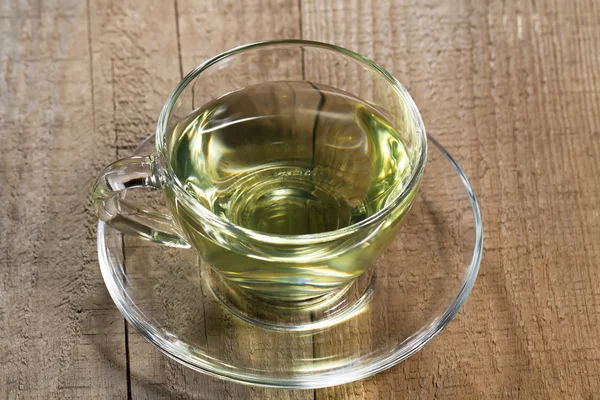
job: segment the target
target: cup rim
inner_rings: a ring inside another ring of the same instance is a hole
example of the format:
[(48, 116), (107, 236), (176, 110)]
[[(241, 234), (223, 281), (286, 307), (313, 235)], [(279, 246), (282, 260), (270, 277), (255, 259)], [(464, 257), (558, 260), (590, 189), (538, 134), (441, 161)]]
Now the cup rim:
[(166, 182), (173, 191), (177, 200), (183, 202), (195, 212), (198, 217), (220, 231), (272, 244), (294, 245), (318, 243), (338, 239), (372, 226), (381, 220), (400, 204), (417, 186), (424, 169), (427, 157), (427, 134), (421, 116), (413, 99), (401, 83), (382, 67), (373, 61), (355, 52), (336, 45), (315, 41), (295, 40), (273, 40), (256, 42), (236, 47), (211, 58), (198, 66), (186, 75), (171, 93), (161, 111), (159, 116), (156, 133), (156, 154), (161, 156), (165, 160), (169, 159), (166, 144), (167, 125), (172, 109), (180, 95), (191, 82), (206, 69), (218, 62), (233, 55), (252, 49), (273, 46), (303, 46), (321, 48), (346, 55), (380, 74), (394, 87), (411, 112), (417, 126), (420, 149), (416, 162), (408, 183), (394, 199), (383, 208), (372, 215), (361, 221), (337, 230), (313, 234), (289, 235), (271, 234), (253, 230), (232, 223), (217, 216), (208, 209), (199, 204), (190, 193), (185, 190), (181, 182), (174, 172), (169, 162), (162, 163), (159, 175), (166, 174), (166, 178), (161, 176), (161, 181)]

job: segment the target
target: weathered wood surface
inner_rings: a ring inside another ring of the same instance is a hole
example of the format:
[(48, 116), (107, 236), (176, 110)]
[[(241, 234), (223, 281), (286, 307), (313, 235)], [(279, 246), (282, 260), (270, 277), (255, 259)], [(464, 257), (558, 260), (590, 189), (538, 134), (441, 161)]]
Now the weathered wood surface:
[[(48, 1), (0, 1), (0, 328), (0, 398), (166, 398), (228, 399), (247, 398), (332, 399), (459, 398), (595, 398), (600, 391), (600, 272), (600, 182), (600, 102), (597, 84), (600, 74), (600, 7), (594, 0), (566, 1), (352, 1), (282, 0), (138, 2), (130, 0)], [(160, 107), (181, 76), (208, 57), (239, 44), (266, 39), (299, 37), (335, 43), (353, 49), (380, 62), (405, 84), (417, 102), (429, 132), (436, 135), (464, 167), (481, 201), (487, 241), (480, 276), (469, 301), (440, 337), (404, 363), (369, 379), (334, 388), (311, 391), (275, 391), (230, 384), (189, 371), (161, 355), (126, 325), (107, 294), (97, 266), (95, 226), (88, 199), (92, 179), (105, 164), (128, 153), (154, 126)]]
[(124, 398), (127, 386), (123, 319), (113, 306), (100, 276), (96, 252), (95, 223), (89, 207), (89, 192), (94, 172), (116, 157), (114, 135), (98, 127), (93, 110), (94, 106), (88, 12), (85, 2), (77, 1), (19, 2), (2, 2), (0, 9), (0, 76), (0, 291), (0, 397), (11, 399), (56, 398)]

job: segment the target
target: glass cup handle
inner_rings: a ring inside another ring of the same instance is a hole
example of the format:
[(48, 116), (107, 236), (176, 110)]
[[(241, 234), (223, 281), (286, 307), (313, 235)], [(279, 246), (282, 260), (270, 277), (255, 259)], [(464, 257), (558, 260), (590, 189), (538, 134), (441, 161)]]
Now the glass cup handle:
[(119, 160), (106, 167), (94, 183), (92, 191), (92, 198), (95, 212), (98, 218), (112, 227), (126, 234), (134, 234), (147, 240), (169, 246), (189, 248), (190, 246), (181, 236), (177, 229), (171, 216), (145, 210), (139, 206), (124, 200), (122, 194), (131, 189), (141, 187), (160, 189), (160, 183), (154, 172), (154, 162), (152, 156), (134, 156)]

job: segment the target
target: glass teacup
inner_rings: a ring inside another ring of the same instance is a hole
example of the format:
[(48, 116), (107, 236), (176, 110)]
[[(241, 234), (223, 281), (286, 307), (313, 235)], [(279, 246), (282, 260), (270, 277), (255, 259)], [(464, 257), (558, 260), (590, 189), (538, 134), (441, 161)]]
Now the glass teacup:
[[(377, 64), (351, 51), (327, 44), (305, 41), (274, 41), (243, 46), (224, 53), (206, 62), (187, 75), (170, 96), (161, 112), (156, 133), (156, 150), (151, 156), (125, 158), (107, 167), (94, 185), (93, 200), (98, 217), (118, 230), (169, 246), (193, 247), (223, 281), (241, 291), (270, 301), (303, 302), (321, 298), (348, 285), (368, 269), (395, 236), (416, 195), (426, 160), (426, 133), (416, 106), (401, 84)], [(162, 191), (172, 215), (157, 214), (125, 200), (121, 194), (134, 187), (151, 187)]]

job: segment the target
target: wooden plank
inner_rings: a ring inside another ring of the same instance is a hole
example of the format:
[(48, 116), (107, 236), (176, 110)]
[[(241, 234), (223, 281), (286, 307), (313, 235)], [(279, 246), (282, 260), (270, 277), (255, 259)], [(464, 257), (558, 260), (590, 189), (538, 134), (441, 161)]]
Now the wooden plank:
[[(111, 140), (114, 159), (129, 156), (138, 143), (154, 131), (160, 110), (170, 92), (180, 80), (179, 61), (177, 46), (174, 4), (160, 1), (145, 2), (101, 0), (90, 3), (91, 41), (94, 53), (94, 89), (95, 111), (98, 130)], [(158, 373), (159, 379), (155, 379), (157, 372), (152, 370), (153, 361), (167, 363), (165, 356), (148, 344), (129, 326), (123, 337), (123, 343), (127, 342), (128, 380), (126, 386), (127, 398), (154, 398), (163, 393), (159, 382), (165, 378), (167, 369), (160, 369)], [(145, 262), (148, 251), (137, 253), (133, 251), (126, 254), (127, 266), (134, 270), (136, 265)], [(126, 237), (125, 243), (138, 243), (136, 238)], [(160, 196), (152, 196), (155, 202)], [(142, 241), (147, 247), (152, 245)], [(139, 347), (145, 350), (140, 354)]]
[[(91, 40), (94, 51), (94, 97), (98, 130), (111, 139), (114, 159), (128, 156), (141, 140), (154, 132), (159, 112), (170, 91), (180, 79), (173, 4), (159, 1), (140, 2), (103, 0), (91, 2), (90, 10), (92, 31)], [(129, 326), (123, 336), (123, 342), (127, 344), (128, 360), (127, 370), (128, 378), (126, 386), (127, 398), (151, 398), (156, 384), (139, 365), (146, 363), (146, 357), (150, 360), (166, 358), (146, 342), (147, 350), (140, 358), (137, 344), (144, 340)], [(145, 258), (126, 253), (128, 263), (134, 265)], [(144, 392), (147, 385), (152, 388), (150, 393)], [(125, 238), (126, 244), (137, 239)], [(172, 17), (165, 20), (165, 15)]]
[(0, 8), (0, 208), (0, 328), (0, 397), (9, 399), (124, 398), (126, 394), (124, 331), (123, 319), (113, 305), (101, 279), (96, 251), (95, 218), (90, 206), (89, 191), (93, 176), (114, 157), (113, 140), (95, 128), (88, 16), (85, 1), (3, 2)]
[(96, 0), (90, 3), (90, 8), (92, 31), (91, 41), (94, 52), (94, 86), (96, 118), (98, 128), (106, 136), (111, 138), (118, 151), (118, 157), (130, 156), (132, 150), (144, 139), (155, 131), (159, 112), (170, 92), (179, 81), (179, 66), (177, 50), (173, 5), (158, 1), (143, 2), (127, 1)]
[[(198, 2), (178, 0), (163, 7), (154, 17), (168, 24), (172, 23), (173, 30), (163, 34), (165, 38), (153, 38), (149, 40), (164, 40), (164, 46), (175, 50), (180, 49), (180, 54), (169, 56), (168, 63), (176, 62), (176, 66), (166, 71), (171, 76), (175, 71), (178, 78), (205, 60), (230, 48), (246, 43), (260, 40), (297, 37), (299, 32), (298, 2), (291, 0), (282, 0), (274, 2), (249, 1), (245, 2), (221, 1)], [(200, 345), (209, 343), (211, 348), (229, 349), (232, 364), (236, 357), (249, 357), (257, 351), (265, 351), (273, 345), (244, 334), (242, 326), (235, 317), (225, 318), (221, 309), (216, 305), (205, 311), (200, 302), (194, 301), (194, 297), (198, 295), (196, 282), (200, 279), (198, 266), (189, 259), (189, 254), (170, 250), (172, 263), (159, 269), (153, 270), (152, 275), (157, 281), (166, 282), (164, 275), (175, 274), (188, 277), (188, 286), (181, 280), (182, 287), (162, 287), (148, 292), (144, 299), (157, 315), (169, 316), (163, 322), (175, 323), (180, 316), (189, 327), (189, 320), (197, 321), (198, 326), (205, 325), (207, 330), (199, 332), (186, 332), (186, 339), (197, 341)], [(215, 379), (188, 369), (162, 355), (138, 335), (129, 332), (129, 339), (132, 398), (153, 398), (236, 399), (240, 398), (313, 399), (313, 391), (286, 391), (252, 388)], [(129, 248), (127, 255), (128, 273), (141, 274), (163, 257), (167, 250), (127, 239)], [(169, 300), (186, 296), (189, 307), (185, 310), (178, 309), (175, 316)], [(169, 88), (160, 87), (164, 99), (176, 85), (175, 81)], [(312, 344), (307, 340), (306, 351), (312, 352)], [(228, 33), (223, 35), (222, 26), (228, 26)]]
[(375, 59), (402, 81), (414, 96), (429, 132), (437, 136), (464, 167), (475, 187), (483, 209), (486, 238), (483, 265), (473, 294), (459, 315), (439, 337), (411, 359), (390, 370), (360, 382), (317, 391), (317, 398), (345, 399), (374, 398), (593, 398), (600, 387), (598, 376), (600, 293), (597, 266), (600, 259), (598, 213), (600, 163), (595, 155), (600, 145), (597, 80), (600, 70), (593, 48), (600, 38), (598, 5), (594, 1), (560, 2), (491, 2), (486, 6), (474, 1), (449, 2), (437, 1), (338, 1), (326, 2), (302, 1), (303, 38), (337, 43)]

